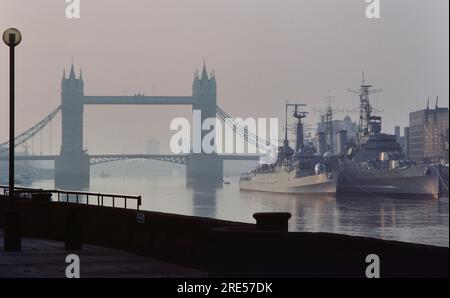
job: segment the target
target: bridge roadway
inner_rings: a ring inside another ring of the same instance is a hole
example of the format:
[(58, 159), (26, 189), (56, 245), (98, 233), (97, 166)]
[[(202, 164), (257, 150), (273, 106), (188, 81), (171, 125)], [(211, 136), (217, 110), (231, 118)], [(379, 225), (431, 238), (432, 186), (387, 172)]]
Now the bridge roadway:
[[(109, 154), (97, 155), (89, 155), (91, 165), (106, 163), (115, 161), (137, 159), (146, 159), (155, 160), (174, 163), (186, 165), (188, 162), (188, 154), (173, 155), (155, 154)], [(243, 155), (223, 154), (219, 154), (218, 157), (224, 161), (255, 161), (259, 160), (260, 156), (256, 155)], [(21, 156), (15, 155), (15, 161), (54, 161), (59, 158), (59, 155), (35, 155)], [(0, 161), (8, 161), (8, 156), (0, 155)]]
[(190, 96), (149, 96), (138, 95), (134, 96), (83, 96), (83, 104), (86, 105), (193, 105), (195, 102), (194, 97)]

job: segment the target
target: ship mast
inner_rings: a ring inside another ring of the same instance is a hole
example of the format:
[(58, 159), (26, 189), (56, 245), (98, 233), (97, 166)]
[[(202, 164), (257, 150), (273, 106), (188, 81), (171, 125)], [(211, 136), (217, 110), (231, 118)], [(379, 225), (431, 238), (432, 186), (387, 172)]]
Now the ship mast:
[[(307, 112), (303, 111), (298, 111), (298, 107), (301, 105), (295, 105), (295, 111), (293, 116), (298, 119), (298, 121), (296, 125), (296, 152), (297, 154), (300, 150), (304, 148), (304, 132), (302, 120), (304, 118), (306, 118)], [(306, 105), (302, 105), (300, 106), (304, 106)]]
[(331, 106), (331, 103), (332, 95), (328, 96), (328, 105), (326, 111), (326, 127), (328, 139), (328, 143), (330, 147), (330, 151), (332, 154), (334, 150), (333, 133), (333, 112), (334, 112)]
[(333, 122), (333, 116), (335, 112), (341, 112), (341, 110), (340, 109), (336, 109), (332, 107), (332, 100), (336, 97), (329, 95), (326, 97), (327, 101), (327, 107), (323, 110), (315, 110), (325, 116), (325, 132), (327, 136), (327, 141), (329, 148), (329, 150), (332, 154), (334, 151), (334, 143)]
[(288, 114), (288, 109), (289, 107), (293, 107), (295, 108), (294, 117), (298, 119), (298, 122), (296, 128), (296, 148), (295, 153), (297, 153), (299, 149), (303, 148), (304, 138), (303, 129), (303, 125), (301, 121), (301, 119), (305, 118), (307, 113), (308, 112), (302, 112), (298, 111), (299, 107), (306, 107), (306, 105), (305, 104), (293, 103), (287, 103), (286, 101), (286, 119), (285, 136), (284, 147), (285, 147), (289, 146), (287, 130), (288, 124), (287, 118)]
[(369, 134), (369, 128), (371, 123), (375, 118), (379, 119), (381, 117), (376, 117), (372, 116), (373, 108), (370, 103), (369, 96), (371, 94), (378, 93), (382, 91), (382, 89), (371, 90), (372, 86), (365, 83), (365, 77), (363, 71), (362, 79), (362, 83), (359, 91), (354, 91), (350, 90), (348, 91), (357, 94), (360, 98), (360, 114), (358, 134), (358, 139)]

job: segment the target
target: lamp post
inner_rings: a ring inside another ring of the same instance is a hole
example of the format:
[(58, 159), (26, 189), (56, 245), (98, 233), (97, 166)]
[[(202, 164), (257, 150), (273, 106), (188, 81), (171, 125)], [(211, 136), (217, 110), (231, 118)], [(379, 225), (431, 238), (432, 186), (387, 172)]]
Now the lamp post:
[(8, 28), (3, 35), (3, 40), (10, 50), (10, 112), (9, 119), (10, 117), (9, 138), (9, 207), (6, 216), (4, 239), (4, 251), (21, 251), (21, 241), (20, 224), (18, 211), (15, 205), (14, 188), (14, 156), (15, 158), (14, 150), (15, 128), (15, 47), (21, 42), (22, 38), (20, 31), (14, 28)]

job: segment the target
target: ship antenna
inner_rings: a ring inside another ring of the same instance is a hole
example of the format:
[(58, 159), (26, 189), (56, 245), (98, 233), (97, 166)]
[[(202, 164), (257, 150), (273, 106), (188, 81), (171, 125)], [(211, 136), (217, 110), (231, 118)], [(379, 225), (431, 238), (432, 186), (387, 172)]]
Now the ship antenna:
[(331, 97), (331, 91), (329, 91), (330, 95), (328, 97), (328, 105), (326, 113), (327, 119), (327, 123), (326, 121), (327, 127), (328, 139), (330, 148), (330, 152), (333, 153), (334, 149), (333, 138), (333, 122), (332, 124), (333, 118), (333, 110), (331, 106), (331, 101), (333, 97), (332, 95)]
[(287, 118), (288, 110), (288, 101), (286, 98), (285, 113), (285, 142), (287, 142), (288, 137), (287, 130), (288, 122)]

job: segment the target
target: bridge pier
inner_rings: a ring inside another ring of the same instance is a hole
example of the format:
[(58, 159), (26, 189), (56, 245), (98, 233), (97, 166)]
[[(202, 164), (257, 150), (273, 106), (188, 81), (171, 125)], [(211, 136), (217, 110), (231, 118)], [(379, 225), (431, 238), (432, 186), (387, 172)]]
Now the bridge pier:
[(206, 154), (202, 153), (200, 154), (191, 154), (187, 157), (186, 178), (187, 184), (198, 184), (211, 185), (222, 184), (223, 180), (223, 160), (219, 158), (217, 154)]
[(75, 152), (71, 154), (67, 154), (62, 155), (55, 160), (55, 187), (59, 189), (77, 190), (89, 188), (90, 184), (90, 163), (89, 156), (84, 152)]

